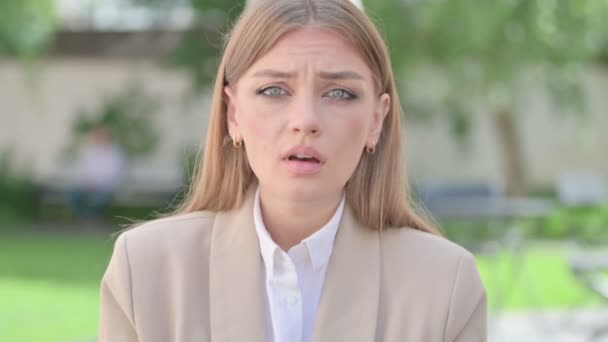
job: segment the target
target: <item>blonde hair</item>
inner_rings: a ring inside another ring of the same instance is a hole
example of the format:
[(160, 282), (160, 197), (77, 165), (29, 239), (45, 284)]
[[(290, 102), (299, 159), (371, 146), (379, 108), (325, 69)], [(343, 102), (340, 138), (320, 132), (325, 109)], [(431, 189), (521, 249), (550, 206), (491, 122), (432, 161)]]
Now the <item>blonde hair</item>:
[(226, 143), (228, 132), (224, 86), (236, 82), (256, 60), (268, 52), (277, 40), (287, 32), (310, 25), (331, 29), (340, 34), (355, 47), (370, 68), (375, 78), (374, 82), (379, 93), (389, 93), (391, 100), (391, 106), (384, 123), (383, 129), (374, 154), (362, 152), (362, 157), (346, 187), (346, 199), (356, 218), (364, 225), (373, 229), (392, 227), (409, 227), (439, 235), (438, 229), (418, 215), (411, 206), (412, 201), (405, 176), (401, 146), (401, 121), (402, 111), (386, 44), (371, 20), (349, 0), (259, 0), (243, 12), (228, 36), (213, 92), (210, 122), (203, 160), (199, 161), (187, 196), (177, 213), (185, 213), (203, 210), (216, 211), (232, 210), (241, 206), (248, 187), (255, 179), (244, 151)]

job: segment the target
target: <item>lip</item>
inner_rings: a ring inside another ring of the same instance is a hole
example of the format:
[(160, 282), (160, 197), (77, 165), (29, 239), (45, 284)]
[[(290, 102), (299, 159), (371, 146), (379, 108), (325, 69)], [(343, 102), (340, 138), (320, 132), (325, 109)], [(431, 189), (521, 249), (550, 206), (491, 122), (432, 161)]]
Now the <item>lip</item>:
[(290, 149), (285, 153), (282, 156), (282, 160), (287, 160), (288, 161), (290, 156), (292, 155), (299, 154), (307, 155), (313, 157), (319, 161), (319, 164), (324, 164), (326, 160), (322, 154), (312, 147), (303, 145), (296, 145)]
[[(292, 148), (282, 156), (282, 161), (288, 171), (294, 175), (299, 176), (310, 176), (319, 173), (322, 169), (325, 163), (325, 159), (318, 151), (311, 147), (302, 145), (297, 145)], [(313, 157), (319, 161), (318, 163), (294, 160), (290, 160), (288, 157), (295, 154), (302, 154), (307, 155)]]

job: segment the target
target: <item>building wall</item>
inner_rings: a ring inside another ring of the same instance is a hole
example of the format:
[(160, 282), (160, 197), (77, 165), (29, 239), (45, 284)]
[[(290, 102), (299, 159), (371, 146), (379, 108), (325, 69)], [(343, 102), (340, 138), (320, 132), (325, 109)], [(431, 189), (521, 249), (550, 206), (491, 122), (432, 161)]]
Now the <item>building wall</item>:
[[(541, 87), (530, 86), (526, 96), (518, 105), (517, 123), (528, 177), (531, 184), (535, 186), (552, 186), (560, 173), (575, 171), (589, 171), (599, 173), (608, 181), (608, 137), (605, 133), (608, 128), (608, 69), (594, 69), (585, 74), (584, 89), (587, 99), (588, 111), (584, 117), (557, 113), (548, 103), (546, 94)], [(409, 122), (406, 126), (406, 136), (408, 167), (411, 179), (422, 181), (428, 180), (465, 181), (487, 180), (499, 182), (503, 179), (500, 150), (490, 114), (487, 110), (479, 109), (475, 114), (475, 121), (468, 152), (463, 152), (450, 134), (446, 122), (440, 122), (432, 126)]]
[[(26, 72), (19, 63), (11, 60), (0, 60), (0, 149), (11, 148), (16, 154), (21, 165), (28, 165), (38, 178), (48, 178), (62, 169), (61, 152), (69, 141), (71, 123), (78, 110), (98, 108), (106, 97), (125, 91), (133, 81), (141, 84), (145, 92), (159, 98), (162, 104), (158, 114), (159, 125), (162, 129), (162, 140), (158, 150), (151, 156), (136, 163), (142, 174), (164, 174), (167, 179), (174, 175), (184, 154), (184, 149), (189, 146), (198, 145), (206, 129), (209, 106), (209, 97), (200, 95), (188, 98), (190, 82), (186, 75), (178, 71), (164, 68), (153, 62), (128, 59), (57, 58), (44, 60), (34, 72)], [(532, 91), (524, 103), (527, 115), (521, 115), (519, 121), (521, 137), (530, 178), (535, 185), (550, 185), (561, 171), (581, 169), (593, 170), (602, 173), (608, 180), (608, 135), (604, 134), (608, 127), (608, 72), (599, 70), (589, 73), (587, 84), (590, 112), (587, 121), (569, 119), (553, 114), (547, 105), (541, 90)], [(407, 120), (405, 131), (407, 167), (411, 179), (418, 182), (435, 180), (452, 181), (498, 181), (502, 178), (499, 151), (491, 121), (486, 112), (479, 110), (467, 154), (462, 152), (444, 122), (429, 125)]]
[(175, 178), (187, 147), (198, 144), (206, 129), (208, 107), (208, 98), (199, 95), (189, 99), (190, 82), (182, 73), (164, 68), (155, 63), (124, 59), (53, 59), (44, 61), (34, 72), (27, 72), (17, 62), (4, 60), (0, 62), (0, 150), (8, 148), (14, 151), (19, 165), (30, 167), (37, 178), (53, 177), (65, 169), (62, 153), (70, 141), (72, 123), (76, 114), (82, 110), (98, 110), (106, 99), (126, 91), (134, 83), (141, 85), (145, 93), (158, 98), (161, 105), (156, 115), (161, 132), (162, 139), (157, 151), (153, 155), (137, 161), (135, 165), (142, 177), (163, 178)]

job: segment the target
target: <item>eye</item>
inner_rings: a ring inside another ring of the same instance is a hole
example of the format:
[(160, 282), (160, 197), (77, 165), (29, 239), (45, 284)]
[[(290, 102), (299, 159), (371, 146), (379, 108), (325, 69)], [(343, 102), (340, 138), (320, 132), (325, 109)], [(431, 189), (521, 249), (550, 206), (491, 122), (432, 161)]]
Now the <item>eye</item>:
[(263, 88), (259, 90), (255, 93), (259, 94), (257, 95), (262, 94), (268, 96), (274, 97), (283, 96), (288, 94), (285, 90), (277, 86), (268, 86), (270, 87)]
[(351, 92), (341, 88), (337, 88), (332, 90), (327, 93), (327, 96), (335, 98), (342, 100), (351, 100), (356, 98), (358, 97)]

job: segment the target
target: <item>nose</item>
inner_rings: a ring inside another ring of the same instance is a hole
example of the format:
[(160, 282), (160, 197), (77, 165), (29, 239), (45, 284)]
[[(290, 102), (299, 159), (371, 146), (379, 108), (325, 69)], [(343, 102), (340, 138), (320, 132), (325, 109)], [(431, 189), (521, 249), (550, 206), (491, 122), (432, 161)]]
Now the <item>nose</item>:
[(292, 109), (291, 107), (290, 124), (290, 129), (292, 132), (307, 135), (318, 135), (321, 133), (321, 129), (319, 113), (317, 106), (312, 96), (302, 96), (294, 102)]

